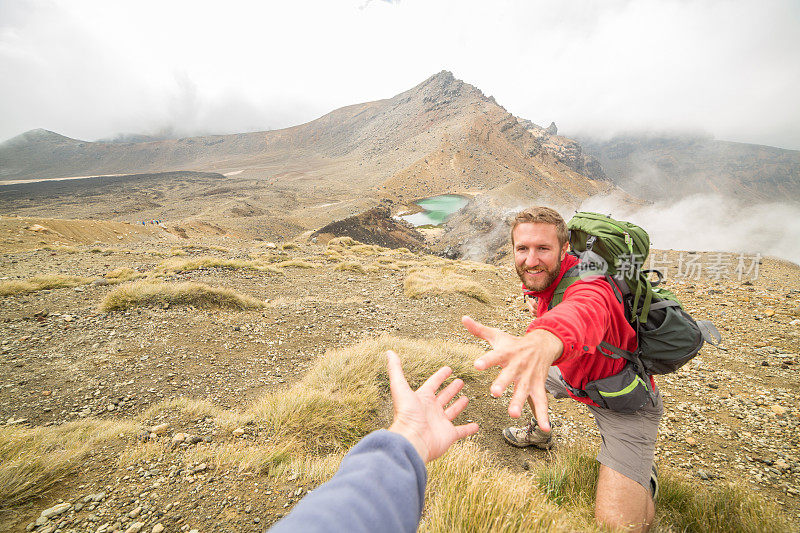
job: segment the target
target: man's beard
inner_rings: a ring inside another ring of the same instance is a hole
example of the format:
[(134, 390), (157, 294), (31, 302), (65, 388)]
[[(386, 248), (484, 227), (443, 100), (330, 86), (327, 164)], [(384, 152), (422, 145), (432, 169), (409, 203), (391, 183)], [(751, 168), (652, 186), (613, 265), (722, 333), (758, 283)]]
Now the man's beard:
[(526, 289), (530, 291), (541, 292), (550, 286), (558, 276), (560, 272), (561, 261), (559, 260), (552, 270), (545, 270), (545, 274), (539, 279), (535, 281), (530, 281), (525, 279), (525, 268), (519, 265), (515, 265), (517, 273)]

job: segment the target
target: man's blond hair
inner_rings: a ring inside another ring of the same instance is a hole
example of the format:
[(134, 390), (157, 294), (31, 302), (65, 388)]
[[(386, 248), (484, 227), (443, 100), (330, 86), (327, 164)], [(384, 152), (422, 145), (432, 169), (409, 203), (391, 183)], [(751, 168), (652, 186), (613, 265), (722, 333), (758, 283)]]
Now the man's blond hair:
[(565, 221), (558, 212), (548, 207), (540, 206), (528, 208), (518, 213), (513, 220), (511, 227), (512, 245), (513, 243), (513, 233), (515, 228), (519, 225), (525, 223), (541, 223), (555, 225), (560, 248), (568, 241), (568, 232)]

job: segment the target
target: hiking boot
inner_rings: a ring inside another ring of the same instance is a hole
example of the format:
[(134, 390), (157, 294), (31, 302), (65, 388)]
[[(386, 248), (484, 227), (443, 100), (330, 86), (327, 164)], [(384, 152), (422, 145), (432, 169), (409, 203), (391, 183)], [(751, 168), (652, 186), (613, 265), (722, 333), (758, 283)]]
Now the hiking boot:
[(510, 444), (517, 447), (526, 447), (533, 446), (537, 448), (546, 450), (551, 448), (553, 444), (551, 432), (545, 432), (539, 427), (535, 418), (532, 418), (529, 424), (523, 427), (508, 427), (503, 430), (503, 438)]
[(659, 492), (658, 473), (657, 467), (654, 462), (651, 470), (650, 485), (650, 489), (653, 501), (655, 502)]

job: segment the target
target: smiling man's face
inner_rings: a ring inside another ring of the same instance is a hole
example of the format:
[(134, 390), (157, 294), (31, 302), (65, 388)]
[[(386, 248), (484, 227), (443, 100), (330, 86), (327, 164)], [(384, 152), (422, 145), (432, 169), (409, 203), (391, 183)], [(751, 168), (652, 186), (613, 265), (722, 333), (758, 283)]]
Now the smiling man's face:
[(557, 233), (556, 226), (551, 224), (534, 222), (520, 224), (515, 227), (512, 234), (514, 250), (514, 258), (516, 270), (524, 286), (531, 291), (542, 291), (551, 285), (558, 275), (561, 263), (568, 249), (568, 242), (560, 247)]

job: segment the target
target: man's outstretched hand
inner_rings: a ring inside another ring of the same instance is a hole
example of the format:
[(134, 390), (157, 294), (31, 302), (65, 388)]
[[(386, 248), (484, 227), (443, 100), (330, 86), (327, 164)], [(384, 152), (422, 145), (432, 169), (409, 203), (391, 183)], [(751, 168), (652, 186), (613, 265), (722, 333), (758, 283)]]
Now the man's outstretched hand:
[(510, 384), (514, 382), (514, 392), (508, 408), (509, 415), (515, 419), (521, 416), (523, 405), (529, 396), (532, 400), (536, 419), (540, 428), (545, 431), (549, 431), (548, 405), (545, 384), (550, 366), (562, 353), (563, 345), (560, 339), (549, 331), (536, 329), (521, 337), (511, 335), (499, 329), (488, 327), (464, 315), (461, 322), (470, 333), (490, 343), (492, 349), (476, 360), (474, 364), (476, 369), (485, 370), (493, 366), (499, 366), (503, 369), (491, 385), (490, 392), (495, 397), (500, 397)]
[(450, 367), (443, 367), (433, 374), (415, 392), (411, 389), (404, 375), (399, 358), (395, 352), (387, 351), (390, 386), (394, 409), (394, 420), (388, 430), (401, 434), (409, 440), (426, 463), (440, 457), (457, 440), (476, 433), (479, 429), (476, 423), (454, 426), (452, 422), (463, 410), (468, 402), (468, 398), (462, 396), (446, 409), (445, 406), (457, 395), (464, 385), (462, 380), (456, 379), (437, 394), (437, 390), (452, 373)]

